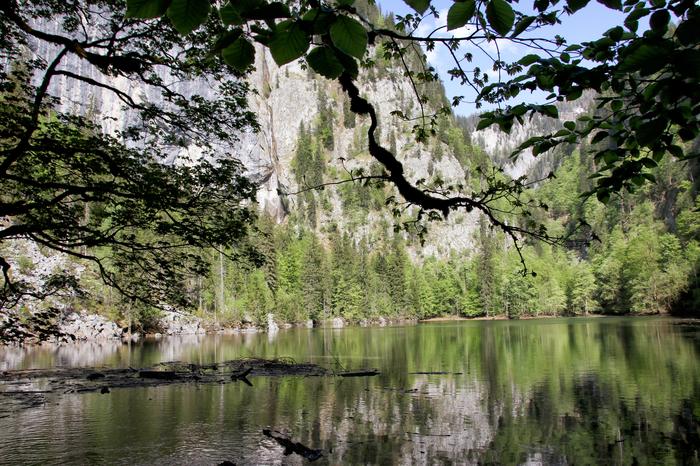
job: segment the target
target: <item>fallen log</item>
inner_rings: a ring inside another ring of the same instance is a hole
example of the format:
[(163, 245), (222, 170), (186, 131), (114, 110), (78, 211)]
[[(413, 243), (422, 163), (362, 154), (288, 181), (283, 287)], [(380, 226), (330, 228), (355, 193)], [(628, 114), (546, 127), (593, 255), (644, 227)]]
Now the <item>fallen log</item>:
[(375, 376), (380, 374), (380, 372), (376, 370), (368, 370), (366, 371), (353, 371), (341, 372), (334, 374), (341, 377), (368, 377)]
[(164, 380), (176, 380), (181, 377), (175, 372), (171, 371), (143, 370), (139, 371), (139, 378), (144, 378)]
[[(373, 376), (380, 373), (375, 370), (367, 370), (337, 373), (331, 370), (312, 363), (298, 363), (290, 359), (276, 359), (242, 358), (240, 359), (202, 365), (176, 361), (159, 363), (153, 366), (139, 369), (132, 368), (84, 367), (72, 368), (60, 367), (6, 371), (0, 372), (0, 412), (7, 407), (12, 410), (33, 406), (37, 403), (45, 403), (45, 397), (75, 393), (96, 392), (105, 393), (109, 390), (137, 387), (153, 387), (165, 385), (190, 383), (203, 384), (228, 383), (240, 381), (252, 387), (249, 376), (262, 377), (296, 376), (311, 377), (322, 377), (331, 376), (352, 377)], [(30, 383), (40, 379), (44, 381), (41, 386), (46, 388), (42, 394), (32, 393)], [(40, 400), (35, 403), (34, 398), (41, 396)]]

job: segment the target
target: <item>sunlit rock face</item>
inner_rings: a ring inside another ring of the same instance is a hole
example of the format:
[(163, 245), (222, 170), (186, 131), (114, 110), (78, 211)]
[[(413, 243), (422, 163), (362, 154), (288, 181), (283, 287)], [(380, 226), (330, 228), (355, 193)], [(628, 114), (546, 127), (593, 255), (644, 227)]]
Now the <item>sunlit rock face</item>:
[(193, 316), (172, 311), (162, 311), (158, 321), (155, 326), (164, 335), (184, 335), (203, 334), (205, 331), (201, 323), (201, 319)]
[[(58, 108), (64, 112), (73, 112), (88, 116), (96, 123), (100, 124), (105, 133), (114, 135), (132, 126), (141, 125), (141, 119), (137, 112), (127, 110), (124, 96), (128, 96), (137, 104), (152, 103), (164, 108), (168, 106), (157, 87), (145, 85), (137, 80), (124, 76), (107, 75), (91, 64), (77, 55), (68, 53), (62, 58), (57, 70), (65, 70), (116, 89), (124, 95), (119, 95), (112, 90), (94, 85), (63, 75), (53, 76), (48, 91), (49, 95), (59, 100)], [(187, 97), (196, 96), (211, 98), (217, 94), (219, 85), (213, 78), (184, 81), (170, 77), (165, 67), (153, 69), (163, 81), (175, 92)], [(51, 63), (60, 51), (60, 47), (44, 41), (39, 41), (29, 37), (27, 53), (34, 58), (42, 59), (47, 63)], [(256, 140), (245, 133), (240, 133), (239, 140), (235, 145), (223, 144), (215, 145), (220, 153), (238, 157), (245, 161), (244, 155), (252, 152), (247, 148), (255, 146)], [(201, 156), (201, 148), (191, 145), (185, 148), (179, 147), (164, 148), (168, 155), (164, 163), (176, 163)], [(32, 26), (47, 33), (72, 37), (76, 33), (67, 33), (59, 21), (47, 22), (35, 21)], [(88, 39), (95, 39), (103, 35), (99, 24), (86, 24), (85, 29)], [(81, 33), (80, 38), (84, 37), (86, 33)]]
[[(304, 187), (297, 185), (292, 167), (300, 128), (312, 129), (318, 122), (322, 97), (326, 98), (334, 114), (332, 129), (334, 144), (326, 158), (327, 163), (342, 177), (347, 178), (347, 171), (363, 167), (367, 170), (372, 161), (367, 151), (366, 131), (369, 124), (369, 118), (356, 117), (354, 127), (347, 128), (343, 123), (343, 105), (347, 105), (342, 89), (337, 83), (312, 74), (298, 63), (278, 67), (267, 52), (258, 47), (256, 57), (255, 69), (250, 78), (251, 85), (258, 92), (249, 98), (251, 107), (256, 114), (261, 128), (252, 146), (245, 146), (241, 155), (254, 175), (263, 182), (257, 195), (261, 206), (281, 223), (298, 202), (296, 195), (285, 196), (280, 193), (293, 193)], [(410, 180), (429, 179), (438, 172), (447, 182), (463, 182), (466, 174), (447, 145), (439, 142), (445, 155), (438, 160), (433, 157), (429, 147), (416, 143), (409, 124), (392, 115), (392, 111), (401, 109), (408, 114), (418, 114), (419, 109), (409, 82), (402, 78), (402, 71), (398, 67), (385, 70), (381, 77), (361, 75), (359, 81), (360, 92), (378, 109), (380, 142), (387, 148), (392, 146), (391, 137), (395, 142), (397, 156), (405, 167)], [(451, 250), (464, 250), (470, 248), (477, 216), (471, 215), (461, 216), (433, 226), (422, 252), (425, 255), (445, 255)], [(326, 190), (329, 196), (330, 208), (319, 213), (319, 224), (337, 223), (341, 231), (350, 231), (349, 220), (337, 190), (332, 188)], [(351, 228), (355, 238), (368, 237), (382, 219), (391, 220), (388, 212), (370, 212), (365, 224)]]
[[(335, 175), (326, 175), (326, 182), (346, 177), (347, 171), (361, 167), (368, 169), (372, 160), (367, 153), (366, 131), (369, 120), (357, 117), (354, 127), (347, 128), (343, 123), (343, 92), (337, 83), (312, 74), (297, 62), (279, 68), (266, 51), (259, 47), (256, 54), (255, 71), (248, 77), (254, 91), (249, 97), (250, 108), (257, 116), (261, 131), (240, 133), (236, 144), (217, 147), (220, 152), (237, 158), (244, 163), (251, 178), (259, 183), (258, 204), (279, 222), (283, 222), (296, 207), (298, 200), (294, 193), (299, 190), (292, 168), (300, 126), (310, 129), (317, 125), (320, 109), (319, 96), (326, 98), (334, 116), (332, 128), (335, 145), (326, 156), (326, 162)], [(397, 109), (408, 115), (419, 116), (419, 107), (411, 86), (397, 65), (383, 70), (380, 76), (363, 74), (359, 80), (361, 92), (377, 109), (380, 122), (378, 134), (383, 145), (396, 148), (397, 156), (405, 166), (408, 178), (414, 181), (438, 176), (447, 182), (464, 183), (466, 174), (448, 146), (438, 141), (431, 142), (433, 151), (437, 144), (443, 156), (436, 158), (431, 153), (431, 147), (416, 143), (412, 131), (413, 122), (405, 122), (390, 114)], [(59, 99), (61, 110), (81, 112), (99, 122), (106, 133), (113, 134), (139, 122), (135, 112), (125, 110), (124, 102), (112, 91), (73, 80), (65, 76), (55, 76), (49, 89), (50, 94)], [(454, 250), (468, 250), (472, 243), (472, 233), (478, 217), (474, 214), (461, 214), (433, 226), (420, 254), (443, 256)], [(139, 102), (148, 101), (162, 105), (158, 92), (125, 77), (107, 76), (78, 56), (70, 54), (62, 62), (61, 68), (114, 87)], [(319, 214), (319, 225), (335, 222), (343, 232), (351, 229), (337, 189), (327, 189), (329, 203)], [(199, 80), (177, 84), (176, 90), (185, 95), (213, 96), (217, 91), (217, 82)], [(389, 212), (373, 211), (362, 225), (353, 225), (353, 234), (357, 239), (371, 235), (377, 228), (376, 223), (383, 219), (392, 222)], [(168, 151), (167, 163), (176, 163), (188, 156), (198, 157), (201, 152), (197, 147), (191, 146), (186, 149), (174, 148)], [(31, 53), (50, 61), (58, 51), (56, 47), (43, 43), (30, 43)], [(50, 33), (63, 34), (60, 23), (35, 25)], [(98, 35), (94, 25), (89, 35)]]
[(94, 314), (88, 314), (84, 312), (72, 312), (65, 315), (59, 325), (59, 331), (65, 334), (70, 335), (77, 340), (111, 339), (120, 338), (123, 330), (115, 323), (102, 316)]

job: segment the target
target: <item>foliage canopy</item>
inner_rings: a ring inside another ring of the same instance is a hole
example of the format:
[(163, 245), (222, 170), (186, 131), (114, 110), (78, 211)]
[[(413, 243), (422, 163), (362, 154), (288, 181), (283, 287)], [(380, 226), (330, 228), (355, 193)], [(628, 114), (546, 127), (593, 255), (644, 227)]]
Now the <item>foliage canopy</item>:
[[(208, 13), (208, 3), (172, 8), (174, 17), (185, 14), (192, 20), (189, 28), (179, 25), (175, 31), (166, 20), (145, 22), (124, 18), (125, 1), (68, 1), (39, 0), (28, 2), (2, 2), (0, 13), (0, 245), (7, 246), (10, 239), (27, 238), (42, 246), (95, 263), (103, 280), (123, 293), (130, 301), (159, 306), (183, 304), (187, 297), (182, 288), (183, 278), (206, 272), (208, 265), (197, 248), (237, 246), (243, 241), (254, 220), (255, 185), (244, 174), (244, 167), (230, 153), (242, 130), (255, 129), (255, 119), (246, 107), (247, 85), (235, 76), (220, 58), (209, 55), (214, 43), (209, 39), (223, 30), (215, 22), (199, 28)], [(75, 86), (102, 91), (126, 111), (127, 121), (111, 122), (109, 116), (91, 114), (88, 105), (77, 111), (54, 94), (57, 80)], [(64, 274), (47, 277), (43, 288), (13, 278), (8, 260), (0, 258), (3, 274), (0, 308), (9, 308), (28, 295), (42, 298), (65, 287)], [(160, 14), (148, 1), (129, 5), (129, 12), (143, 16)], [(136, 98), (127, 92), (123, 83), (135, 82), (144, 93)], [(181, 35), (199, 26), (198, 32), (185, 37)], [(10, 245), (2, 254), (13, 254)]]

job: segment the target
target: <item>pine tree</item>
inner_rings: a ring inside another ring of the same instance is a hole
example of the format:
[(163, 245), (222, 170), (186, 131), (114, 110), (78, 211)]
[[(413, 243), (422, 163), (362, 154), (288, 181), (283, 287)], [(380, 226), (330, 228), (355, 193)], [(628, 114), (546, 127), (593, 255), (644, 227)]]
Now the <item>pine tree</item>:
[(476, 268), (477, 284), (476, 288), (480, 298), (482, 308), (487, 316), (492, 315), (499, 311), (496, 307), (497, 299), (497, 291), (498, 287), (495, 262), (496, 248), (496, 243), (493, 233), (489, 231), (485, 220), (480, 216), (479, 223), (478, 250), (476, 258)]

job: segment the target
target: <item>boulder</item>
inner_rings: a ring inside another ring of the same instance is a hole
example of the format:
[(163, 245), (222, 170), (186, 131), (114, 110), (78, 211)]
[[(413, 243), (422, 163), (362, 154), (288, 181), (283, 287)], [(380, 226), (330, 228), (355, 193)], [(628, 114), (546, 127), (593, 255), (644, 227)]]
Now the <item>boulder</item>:
[(156, 326), (160, 331), (160, 333), (167, 335), (188, 335), (205, 333), (205, 331), (201, 324), (201, 319), (191, 315), (170, 311), (163, 311), (161, 316), (158, 320)]
[(65, 334), (74, 336), (76, 340), (107, 339), (116, 339), (120, 337), (121, 333), (120, 329), (117, 324), (102, 316), (95, 314), (89, 314), (85, 311), (79, 312), (70, 312), (63, 315), (62, 319), (58, 322), (59, 331)]
[(345, 322), (343, 318), (339, 317), (334, 317), (331, 321), (331, 327), (334, 328), (341, 328), (345, 327)]

